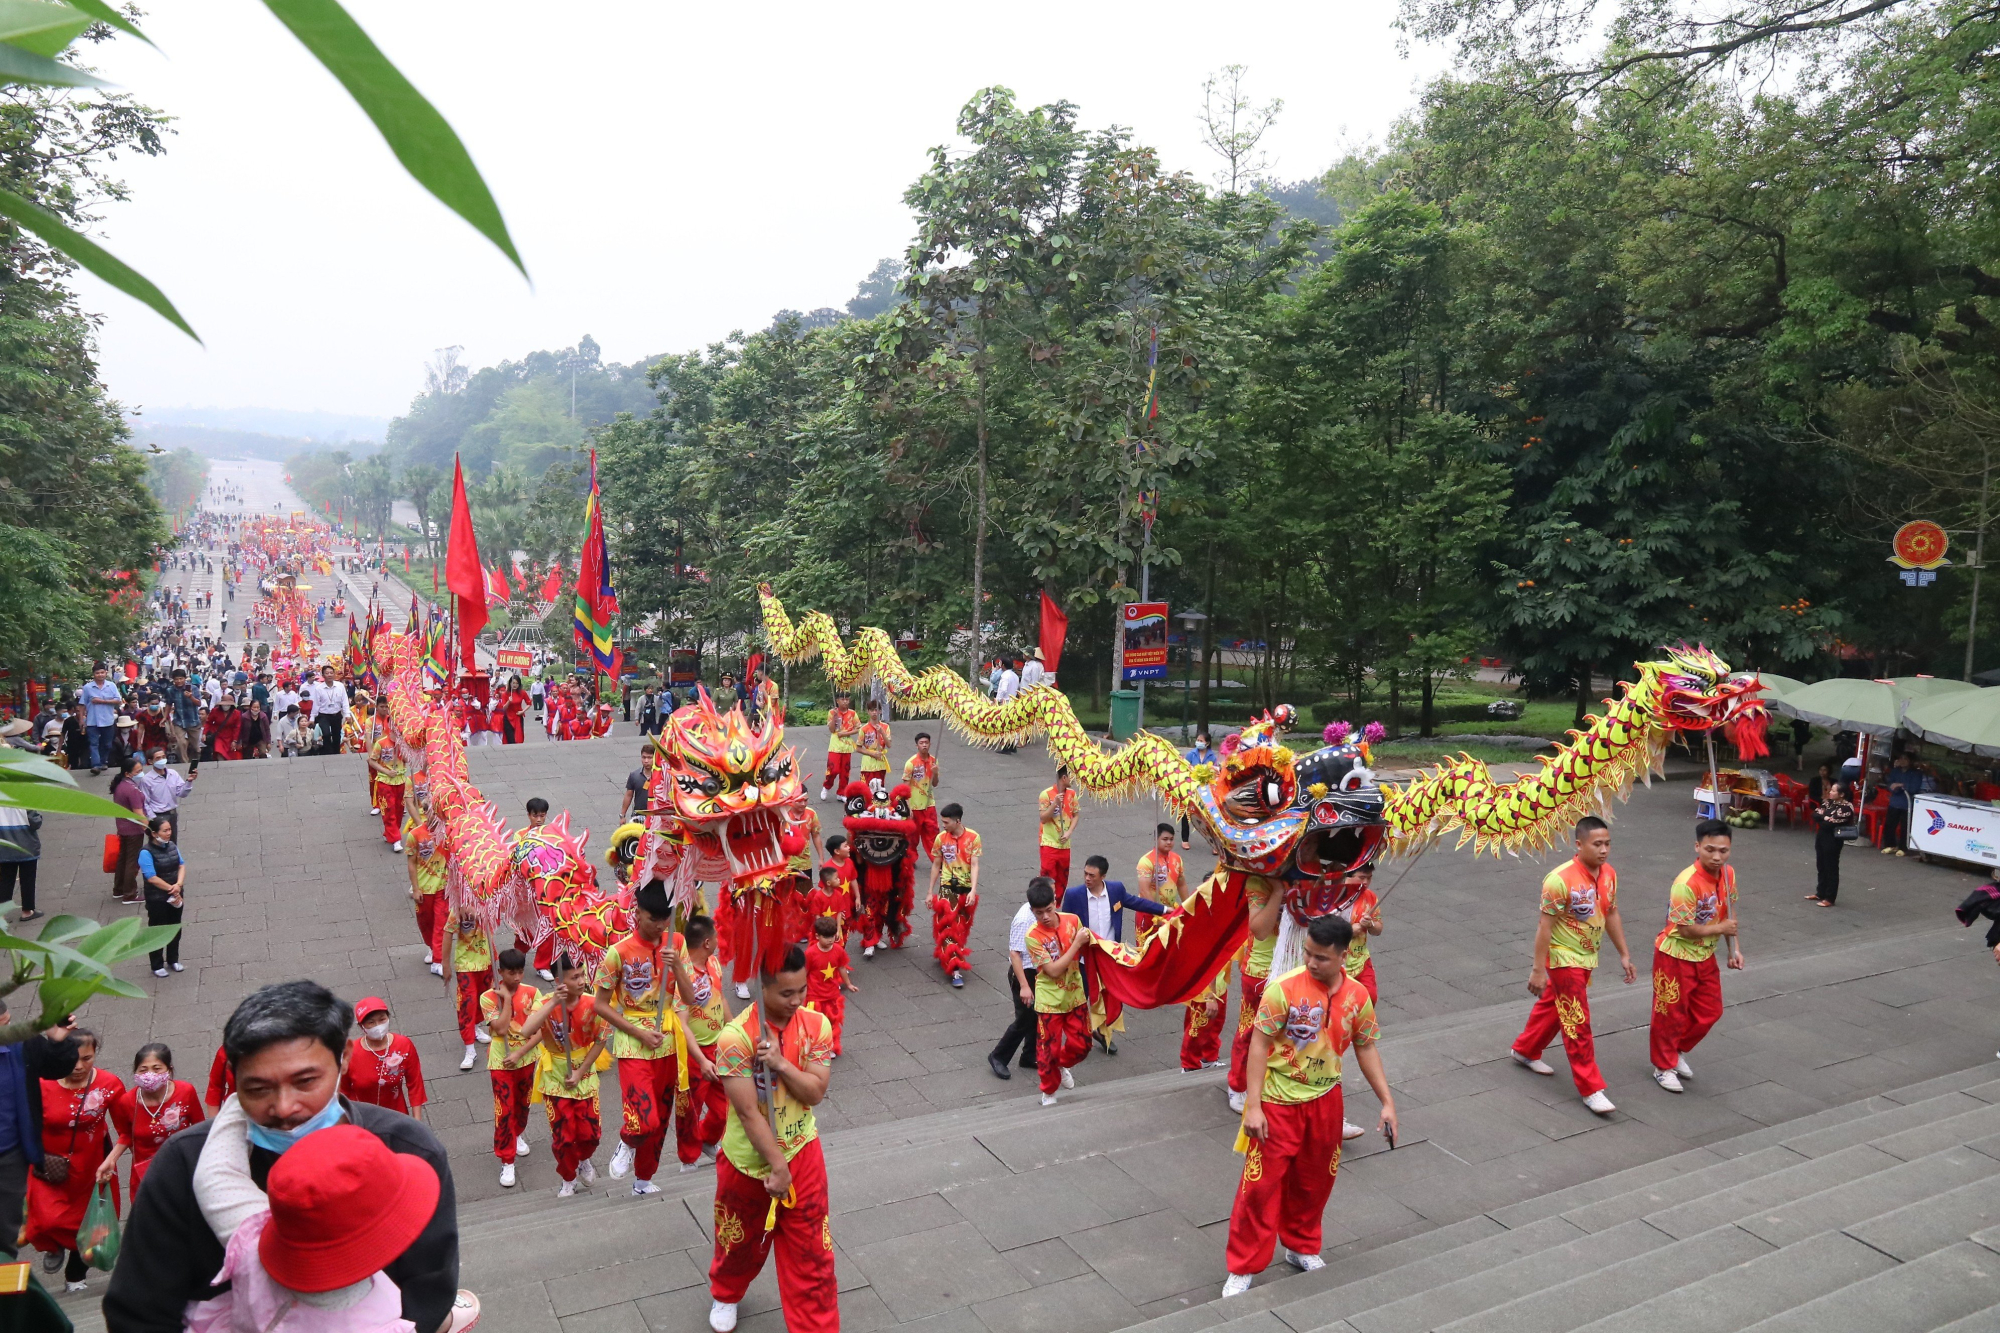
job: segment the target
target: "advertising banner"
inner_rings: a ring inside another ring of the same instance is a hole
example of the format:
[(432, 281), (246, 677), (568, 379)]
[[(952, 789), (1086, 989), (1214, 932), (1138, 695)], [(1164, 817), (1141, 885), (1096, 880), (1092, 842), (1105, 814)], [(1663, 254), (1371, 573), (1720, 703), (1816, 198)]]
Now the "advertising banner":
[(529, 648), (503, 647), (498, 649), (496, 654), (498, 667), (503, 670), (530, 671), (534, 664), (533, 652)]
[(2000, 866), (2000, 808), (1974, 801), (1929, 794), (1912, 798), (1908, 849), (1958, 861), (1988, 866)]
[(1164, 602), (1134, 602), (1124, 604), (1122, 624), (1123, 641), (1122, 662), (1123, 682), (1166, 679), (1168, 674), (1168, 604)]

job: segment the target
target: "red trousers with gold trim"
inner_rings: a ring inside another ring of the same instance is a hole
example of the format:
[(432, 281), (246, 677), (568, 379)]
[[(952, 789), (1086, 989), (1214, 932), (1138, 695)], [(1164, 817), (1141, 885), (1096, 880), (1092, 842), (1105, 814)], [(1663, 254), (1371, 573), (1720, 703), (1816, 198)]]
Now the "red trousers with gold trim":
[(1681, 1057), (1698, 1045), (1722, 1015), (1724, 1009), (1718, 964), (1714, 956), (1696, 963), (1680, 959), (1656, 948), (1653, 963), (1653, 1007), (1649, 1042), (1652, 1065), (1658, 1070), (1675, 1069)]
[(1243, 1093), (1247, 1091), (1247, 1062), (1250, 1044), (1250, 1030), (1267, 983), (1267, 978), (1249, 976), (1246, 971), (1241, 978), (1239, 1016), (1233, 1039), (1227, 1085), (1230, 1092)]
[(444, 895), (441, 891), (436, 893), (422, 894), (417, 897), (414, 908), (417, 927), (427, 949), (432, 950), (432, 958), (437, 959), (436, 944), (440, 931)]
[(1322, 1246), (1322, 1218), (1337, 1175), (1344, 1123), (1342, 1089), (1337, 1085), (1319, 1098), (1299, 1104), (1262, 1103), (1268, 1126), (1263, 1140), (1250, 1143), (1229, 1223), (1226, 1266), (1231, 1274), (1255, 1274), (1271, 1263), (1275, 1241), (1297, 1253), (1315, 1256)]
[(941, 892), (930, 898), (934, 943), (934, 958), (946, 974), (969, 967), (969, 936), (976, 910), (976, 903), (967, 896)]
[(1607, 1086), (1595, 1060), (1588, 991), (1593, 970), (1579, 967), (1552, 967), (1548, 969), (1549, 983), (1532, 1007), (1524, 1029), (1513, 1045), (1513, 1051), (1529, 1061), (1538, 1059), (1559, 1031), (1578, 1094), (1587, 1098)]
[(467, 1045), (475, 1044), (476, 1026), (481, 1020), (479, 997), (491, 984), (491, 968), (474, 972), (461, 971), (456, 974), (456, 1013), (462, 1042)]
[(503, 1163), (513, 1163), (516, 1159), (516, 1141), (524, 1133), (528, 1118), (531, 1092), (538, 1071), (533, 1063), (514, 1070), (489, 1069), (494, 1111), (494, 1154)]
[(1040, 873), (1052, 880), (1059, 905), (1064, 892), (1067, 887), (1071, 856), (1070, 848), (1055, 848), (1044, 845), (1039, 848)]
[(635, 1149), (634, 1173), (637, 1180), (651, 1180), (659, 1164), (677, 1092), (678, 1062), (670, 1044), (664, 1057), (649, 1059), (627, 1057), (616, 1060), (622, 1110), (621, 1141)]
[(1211, 1013), (1207, 1001), (1194, 1001), (1185, 1006), (1180, 1062), (1182, 1070), (1193, 1071), (1219, 1058), (1223, 1023), (1226, 1012), (1226, 1003), (1218, 1003), (1215, 1012)]
[(407, 789), (405, 784), (376, 783), (375, 792), (376, 801), (380, 809), (384, 841), (392, 845), (401, 840), (404, 817), (404, 797)]
[[(684, 1091), (676, 1089), (674, 1097), (676, 1148), (678, 1160), (684, 1164), (692, 1164), (700, 1158), (702, 1148), (719, 1143), (726, 1122), (727, 1099), (718, 1080), (705, 1077), (695, 1067), (689, 1070), (689, 1087)], [(713, 1063), (715, 1047), (712, 1043), (699, 1049)]]
[(714, 1214), (714, 1256), (709, 1274), (712, 1299), (734, 1305), (741, 1299), (775, 1247), (782, 1320), (789, 1333), (832, 1333), (840, 1327), (835, 1264), (828, 1211), (827, 1177), (819, 1140), (808, 1142), (790, 1161), (794, 1205), (778, 1205), (774, 1230), (764, 1230), (773, 1202), (761, 1179), (741, 1173), (725, 1155), (718, 1157)]
[(1040, 1091), (1052, 1095), (1061, 1085), (1061, 1070), (1081, 1063), (1090, 1050), (1088, 1007), (1080, 1005), (1067, 1013), (1037, 1013), (1037, 1056)]
[(920, 848), (932, 861), (936, 860), (934, 845), (939, 832), (937, 807), (933, 805), (911, 811), (911, 817), (917, 829)]
[(1379, 1003), (1379, 997), (1375, 972), (1371, 956), (1362, 966), (1355, 978), (1369, 994), (1371, 1003)]
[(602, 1135), (599, 1098), (595, 1091), (587, 1097), (577, 1098), (545, 1095), (544, 1100), (551, 1131), (552, 1149), (559, 1178), (565, 1181), (574, 1181), (580, 1164), (590, 1159), (599, 1147)]
[(844, 799), (845, 790), (850, 780), (850, 773), (854, 752), (835, 753), (830, 751), (827, 758), (827, 764), (823, 786), (823, 791), (830, 789), (833, 795)]

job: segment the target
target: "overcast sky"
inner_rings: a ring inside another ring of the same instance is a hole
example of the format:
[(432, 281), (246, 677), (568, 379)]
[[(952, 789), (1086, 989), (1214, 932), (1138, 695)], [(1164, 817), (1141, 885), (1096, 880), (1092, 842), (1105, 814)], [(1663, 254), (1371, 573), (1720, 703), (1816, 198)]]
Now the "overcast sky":
[(496, 194), (533, 281), (525, 282), (491, 246), (407, 179), (367, 120), (255, 0), (174, 0), (143, 20), (164, 55), (124, 38), (93, 51), (106, 75), (178, 120), (165, 158), (119, 163), (135, 194), (102, 228), (114, 251), (162, 286), (207, 342), (203, 349), (124, 296), (85, 280), (85, 304), (105, 314), (102, 363), (114, 395), (131, 407), (262, 407), (393, 415), (407, 407), (433, 349), (458, 343), (473, 367), (593, 335), (613, 361), (690, 348), (766, 323), (777, 309), (842, 305), (877, 259), (902, 252), (912, 228), (900, 198), (973, 90), (1001, 82), (1027, 101), (1074, 100), (1087, 125), (1126, 124), (1176, 168), (1214, 172), (1196, 129), (1204, 75), (1231, 61), (1248, 65), (1252, 96), (1287, 103), (1267, 144), (1282, 178), (1316, 175), (1345, 147), (1381, 137), (1441, 62), (1429, 51), (1398, 57), (1391, 0), (1274, 0), (1249, 12), (1197, 3), (964, 6), (928, 3), (705, 5), (497, 0), (348, 0), (365, 28), (457, 128)]

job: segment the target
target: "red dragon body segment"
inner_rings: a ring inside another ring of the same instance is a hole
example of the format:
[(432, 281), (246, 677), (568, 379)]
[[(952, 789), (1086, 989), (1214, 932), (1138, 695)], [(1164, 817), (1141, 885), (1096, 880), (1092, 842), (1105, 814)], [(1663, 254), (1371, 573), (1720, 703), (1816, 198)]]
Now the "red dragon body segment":
[(859, 926), (864, 946), (872, 948), (885, 937), (892, 948), (901, 948), (908, 934), (918, 852), (918, 830), (909, 808), (910, 787), (901, 783), (892, 789), (855, 780), (846, 787), (844, 824), (863, 897), (863, 913)]
[(600, 891), (595, 870), (584, 853), (589, 831), (570, 836), (567, 810), (550, 823), (516, 833), (511, 852), (512, 873), (527, 886), (541, 930), (534, 943), (552, 933), (575, 961), (593, 972), (605, 951), (632, 929), (633, 901), (629, 887), (610, 897)]

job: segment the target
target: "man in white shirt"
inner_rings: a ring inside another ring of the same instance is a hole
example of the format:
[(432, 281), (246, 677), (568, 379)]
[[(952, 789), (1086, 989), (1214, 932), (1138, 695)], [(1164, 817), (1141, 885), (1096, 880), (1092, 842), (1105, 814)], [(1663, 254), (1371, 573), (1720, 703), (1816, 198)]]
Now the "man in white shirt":
[(309, 691), (313, 706), (312, 720), (319, 733), (319, 743), (314, 753), (331, 755), (340, 753), (345, 714), (348, 707), (348, 698), (345, 688), (337, 681), (333, 667), (326, 667), (321, 681), (311, 684)]
[(1019, 688), (1024, 690), (1043, 683), (1047, 674), (1041, 648), (1035, 648), (1022, 668), (1019, 678)]
[(205, 680), (202, 688), (204, 695), (211, 710), (218, 706), (223, 692), (223, 686), (219, 676), (211, 671)]
[[(1015, 670), (1013, 659), (1009, 658), (1003, 659), (1001, 672), (994, 690), (994, 698), (996, 703), (1004, 704), (1016, 697), (1022, 680)], [(1016, 754), (1017, 747), (1010, 744), (1000, 748), (1000, 754)]]
[(274, 718), (281, 718), (287, 715), (290, 709), (297, 706), (301, 699), (300, 693), (287, 683), (278, 687), (274, 692), (272, 698), (272, 714)]
[[(1033, 1006), (1037, 973), (1028, 960), (1026, 937), (1035, 922), (1033, 909), (1024, 901), (1010, 923), (1008, 944), (1010, 971), (1010, 989), (1014, 1010), (1013, 1021), (988, 1057), (989, 1067), (997, 1078), (1011, 1079), (1010, 1063), (1018, 1048), (1020, 1068), (1029, 1070), (1037, 1068), (1037, 1017)], [(1050, 884), (1052, 892), (1058, 891), (1051, 880), (1040, 877), (1030, 881), (1029, 888), (1037, 884)]]

